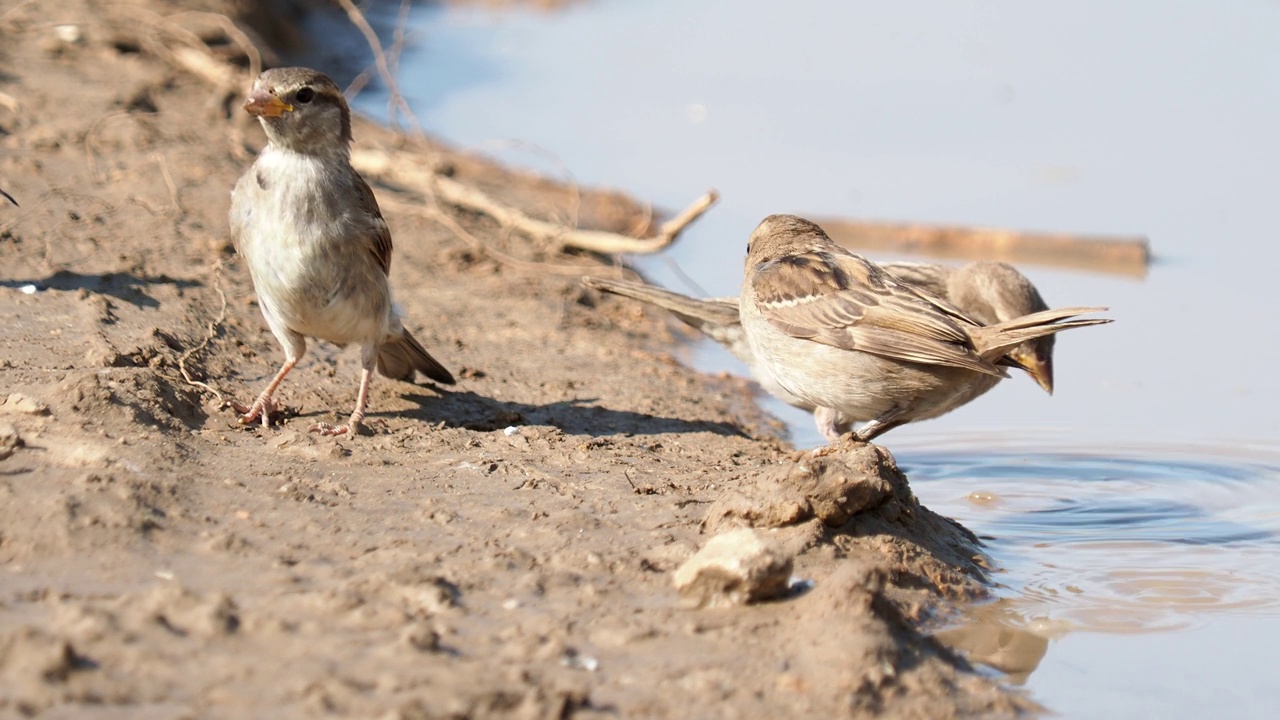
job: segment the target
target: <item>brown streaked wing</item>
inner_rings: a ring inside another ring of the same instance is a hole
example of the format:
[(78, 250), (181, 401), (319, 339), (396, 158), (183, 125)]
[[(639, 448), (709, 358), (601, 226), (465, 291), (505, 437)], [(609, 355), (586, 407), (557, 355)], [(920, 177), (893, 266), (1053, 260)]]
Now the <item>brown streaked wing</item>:
[(971, 337), (948, 309), (950, 305), (927, 294), (918, 293), (904, 285), (897, 285), (882, 291), (880, 304), (866, 311), (866, 321), (876, 325), (926, 337), (942, 342), (971, 345)]
[(948, 294), (947, 284), (955, 269), (951, 266), (934, 263), (930, 263), (903, 261), (897, 262), (878, 263), (881, 270), (887, 272), (896, 279), (907, 283), (919, 290), (940, 298), (946, 298)]
[(956, 321), (961, 325), (969, 327), (974, 327), (982, 324), (967, 315), (955, 305), (945, 299), (945, 294), (939, 295), (933, 293), (931, 288), (924, 288), (908, 284), (900, 286), (900, 290), (905, 294), (913, 295)]
[[(830, 253), (821, 250), (792, 254), (758, 265), (751, 281), (758, 303), (767, 316), (783, 319), (805, 320), (810, 319), (815, 307), (844, 293), (845, 298), (867, 304), (876, 303), (875, 294), (867, 286), (867, 271), (852, 262), (847, 268), (840, 265)], [(824, 323), (855, 322), (862, 316), (858, 306), (850, 306), (855, 314), (847, 317), (828, 306), (818, 309)]]
[(388, 227), (382, 216), (374, 194), (370, 187), (359, 174), (355, 174), (356, 186), (360, 195), (358, 199), (361, 213), (368, 216), (371, 226), (368, 230), (369, 236), (369, 248), (384, 273), (389, 275), (393, 248), (393, 241)]
[(911, 362), (959, 367), (987, 374), (1001, 375), (1005, 373), (975, 354), (970, 337), (952, 315), (967, 323), (967, 319), (947, 303), (914, 291), (890, 277), (861, 257), (817, 251), (792, 255), (759, 265), (751, 283), (761, 312), (775, 327), (794, 337), (811, 340), (839, 348), (860, 351)]
[(942, 341), (895, 328), (864, 323), (858, 327), (847, 328), (846, 332), (850, 337), (849, 343), (854, 349), (892, 359), (930, 365), (937, 365), (961, 368), (985, 374), (1006, 377), (1006, 373), (977, 354), (970, 346)]

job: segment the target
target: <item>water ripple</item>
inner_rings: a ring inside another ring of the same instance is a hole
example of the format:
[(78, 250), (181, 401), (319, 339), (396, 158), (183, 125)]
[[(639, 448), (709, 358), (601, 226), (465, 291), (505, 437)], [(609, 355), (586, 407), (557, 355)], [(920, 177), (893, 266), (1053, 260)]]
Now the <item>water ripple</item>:
[(955, 445), (898, 452), (899, 462), (925, 504), (964, 523), (984, 538), (997, 565), (1002, 622), (1053, 634), (1070, 631), (1153, 632), (1198, 626), (1213, 613), (1280, 613), (1280, 459), (1259, 451), (1173, 447), (1141, 447), (1100, 454), (1096, 449), (1002, 449), (992, 452), (974, 452)]

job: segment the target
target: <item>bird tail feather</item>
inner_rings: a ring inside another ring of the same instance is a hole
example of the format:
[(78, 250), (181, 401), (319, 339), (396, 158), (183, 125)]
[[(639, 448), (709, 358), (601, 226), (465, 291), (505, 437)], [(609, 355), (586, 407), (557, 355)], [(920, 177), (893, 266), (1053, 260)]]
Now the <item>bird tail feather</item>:
[(645, 283), (610, 279), (592, 276), (586, 276), (581, 280), (586, 287), (635, 299), (663, 308), (677, 315), (688, 325), (700, 329), (707, 323), (722, 325), (737, 325), (739, 321), (736, 298), (725, 300), (701, 300), (692, 298)]
[(1026, 341), (1053, 334), (1069, 329), (1111, 323), (1111, 318), (1068, 319), (1081, 314), (1107, 311), (1105, 307), (1070, 307), (1043, 311), (1023, 316), (1004, 322), (982, 327), (979, 331), (976, 344), (979, 354), (985, 358), (1001, 356), (1014, 347)]
[(378, 349), (377, 369), (380, 374), (390, 378), (412, 382), (417, 371), (439, 383), (453, 385), (456, 381), (452, 374), (428, 353), (406, 329), (402, 334), (389, 337)]

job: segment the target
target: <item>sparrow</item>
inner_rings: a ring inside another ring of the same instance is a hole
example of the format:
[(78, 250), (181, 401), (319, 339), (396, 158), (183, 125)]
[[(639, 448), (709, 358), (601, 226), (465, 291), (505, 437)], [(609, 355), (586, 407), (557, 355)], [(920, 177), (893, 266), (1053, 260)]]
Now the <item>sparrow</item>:
[[(868, 421), (853, 437), (866, 443), (900, 424), (937, 417), (982, 394), (1007, 374), (1004, 367), (1019, 367), (1035, 374), (1036, 368), (1020, 362), (1014, 348), (1067, 329), (1111, 322), (1107, 319), (1068, 319), (1104, 309), (1079, 307), (1040, 311), (986, 325), (951, 302), (895, 276), (874, 263), (835, 244), (818, 225), (793, 215), (770, 215), (751, 233), (739, 306), (741, 325), (756, 362), (756, 369), (793, 396), (814, 407), (819, 426), (829, 440), (838, 420)], [(1052, 364), (1041, 383), (1052, 387)]]
[[(903, 262), (881, 263), (881, 269), (927, 293), (955, 305), (961, 311), (986, 326), (1048, 309), (1036, 287), (1013, 266), (1003, 262), (977, 261), (959, 267), (933, 263)], [(769, 394), (795, 407), (815, 413), (815, 422), (819, 431), (830, 443), (851, 430), (853, 420), (825, 408), (817, 408), (781, 387), (768, 373), (761, 370), (740, 322), (738, 297), (723, 297), (700, 300), (644, 283), (587, 276), (582, 281), (587, 287), (640, 300), (663, 308), (720, 344), (746, 365), (753, 376)], [(1049, 335), (1021, 343), (1009, 351), (1009, 355), (1048, 393), (1053, 393), (1053, 369), (1052, 358), (1055, 336)], [(993, 387), (1001, 378), (985, 375), (970, 384), (969, 393), (955, 396), (950, 410), (967, 403)]]
[(314, 69), (295, 67), (269, 69), (257, 77), (243, 108), (259, 119), (269, 142), (233, 189), (229, 220), (233, 244), (246, 261), (264, 318), (286, 353), (282, 367), (250, 406), (232, 403), (242, 425), (260, 418), (265, 429), (275, 408), (272, 396), (306, 351), (306, 337), (360, 346), (362, 367), (355, 407), (346, 425), (315, 423), (309, 430), (325, 435), (356, 434), (365, 414), (373, 369), (386, 377), (412, 382), (418, 372), (437, 382), (452, 385), (456, 380), (404, 327), (400, 308), (394, 303), (388, 277), (394, 245), (371, 188), (350, 164), (351, 123), (349, 107), (335, 81)]

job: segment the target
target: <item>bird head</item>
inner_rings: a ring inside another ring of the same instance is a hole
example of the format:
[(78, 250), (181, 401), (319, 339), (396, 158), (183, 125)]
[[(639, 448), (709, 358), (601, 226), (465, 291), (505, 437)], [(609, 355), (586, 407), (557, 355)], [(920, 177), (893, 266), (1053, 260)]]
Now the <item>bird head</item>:
[(272, 144), (306, 154), (348, 153), (351, 139), (350, 111), (341, 91), (333, 80), (324, 74), (308, 68), (289, 67), (269, 69), (258, 76), (243, 106), (248, 113), (258, 117)]
[[(1033, 284), (1013, 266), (1003, 262), (974, 262), (957, 269), (949, 279), (949, 293), (955, 304), (963, 308), (976, 320), (986, 325), (995, 324), (1049, 309)], [(1054, 334), (1020, 344), (1008, 352), (1008, 357), (1013, 363), (1025, 371), (1048, 393), (1052, 394), (1054, 385), (1053, 366)]]

